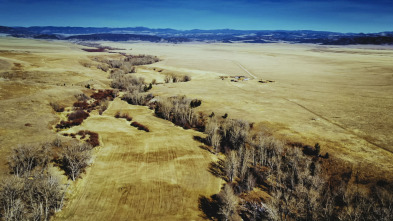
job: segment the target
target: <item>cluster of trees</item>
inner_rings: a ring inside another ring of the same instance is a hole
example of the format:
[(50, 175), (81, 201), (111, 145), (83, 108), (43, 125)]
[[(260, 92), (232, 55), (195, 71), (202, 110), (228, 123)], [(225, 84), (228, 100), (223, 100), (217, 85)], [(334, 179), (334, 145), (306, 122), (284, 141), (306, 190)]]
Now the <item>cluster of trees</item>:
[[(0, 184), (0, 219), (9, 220), (49, 220), (51, 215), (58, 211), (62, 208), (64, 202), (66, 187), (61, 181), (59, 177), (54, 174), (50, 168), (52, 164), (59, 166), (71, 180), (75, 181), (90, 163), (92, 146), (90, 144), (73, 141), (65, 144), (60, 138), (56, 138), (52, 143), (47, 143), (40, 145), (21, 145), (14, 148), (8, 158), (8, 163), (10, 170), (10, 175), (4, 178)], [(83, 131), (85, 135), (90, 132)]]
[(129, 55), (122, 53), (123, 57), (122, 59), (118, 59), (112, 60), (99, 58), (97, 57), (92, 60), (98, 61), (99, 63), (96, 68), (103, 70), (102, 71), (106, 72), (112, 68), (112, 72), (115, 71), (122, 74), (135, 73), (136, 71), (136, 67), (134, 66), (151, 64), (159, 61), (159, 58), (155, 56), (147, 55)]
[(167, 74), (168, 75), (165, 75), (164, 81), (165, 83), (169, 83), (186, 82), (191, 81), (191, 76), (187, 75), (181, 76), (173, 74)]
[(8, 161), (8, 164), (12, 174), (4, 179), (0, 185), (0, 213), (4, 220), (47, 220), (55, 211), (60, 210), (63, 204), (64, 194), (64, 186), (60, 183), (59, 179), (48, 171), (48, 165), (51, 160), (51, 156), (52, 146), (48, 144), (38, 146), (30, 145), (21, 145), (13, 149)]
[(0, 185), (0, 211), (1, 217), (5, 220), (49, 220), (50, 216), (61, 209), (63, 205), (65, 192), (65, 187), (61, 183), (58, 177), (55, 176), (46, 171), (43, 173), (35, 171), (21, 176), (11, 176), (4, 179)]
[(121, 99), (124, 100), (130, 104), (137, 105), (145, 105), (154, 97), (151, 93), (147, 93), (152, 87), (152, 83), (148, 84), (145, 83), (145, 79), (141, 77), (137, 77), (133, 75), (128, 75), (122, 74), (118, 72), (115, 72), (110, 75), (111, 80), (112, 78), (111, 87), (116, 88), (126, 92)]
[(150, 93), (140, 93), (135, 91), (133, 92), (128, 92), (123, 95), (122, 100), (123, 100), (130, 104), (135, 105), (147, 105), (149, 101), (153, 99), (155, 97)]
[[(316, 144), (311, 154), (306, 155), (299, 147), (290, 146), (266, 134), (253, 132), (248, 122), (240, 120), (219, 118), (211, 116), (206, 125), (206, 130), (207, 135), (206, 142), (211, 145), (216, 153), (221, 152), (225, 155), (224, 159), (212, 164), (210, 170), (213, 174), (222, 178), (227, 182), (219, 194), (214, 195), (209, 199), (203, 198), (199, 201), (201, 209), (205, 212), (206, 218), (222, 220), (367, 220), (391, 220), (393, 215), (393, 193), (381, 185), (375, 185), (370, 189), (354, 188), (359, 182), (349, 179), (334, 183), (322, 163), (326, 160), (319, 154), (320, 146)], [(254, 197), (256, 187), (267, 192), (270, 197)]]
[(189, 99), (185, 96), (175, 96), (167, 98), (161, 96), (157, 101), (155, 105), (155, 111), (156, 115), (162, 118), (170, 121), (176, 124), (185, 128), (204, 128), (204, 119), (203, 115), (195, 113), (193, 109), (201, 104), (201, 101), (196, 99)]

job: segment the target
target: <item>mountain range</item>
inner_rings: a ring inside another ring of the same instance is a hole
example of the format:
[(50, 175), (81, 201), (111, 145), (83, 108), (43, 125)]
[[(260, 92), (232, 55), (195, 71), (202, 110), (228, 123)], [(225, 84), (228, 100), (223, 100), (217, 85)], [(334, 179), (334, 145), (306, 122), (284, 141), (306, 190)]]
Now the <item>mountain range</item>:
[(369, 33), (344, 33), (323, 31), (301, 30), (287, 31), (289, 30), (235, 30), (231, 29), (201, 30), (197, 29), (189, 30), (161, 29), (153, 29), (144, 27), (112, 28), (105, 27), (101, 28), (93, 27), (66, 27), (44, 26), (22, 27), (12, 27), (0, 26), (0, 33), (16, 37), (27, 38), (69, 40), (76, 41), (95, 41), (99, 40), (110, 41), (135, 41), (166, 42), (177, 43), (198, 41), (196, 42), (212, 42), (233, 43), (237, 42), (248, 43), (273, 43), (277, 42), (300, 43), (311, 43), (329, 45), (371, 44), (380, 45), (386, 44), (393, 45), (393, 32)]

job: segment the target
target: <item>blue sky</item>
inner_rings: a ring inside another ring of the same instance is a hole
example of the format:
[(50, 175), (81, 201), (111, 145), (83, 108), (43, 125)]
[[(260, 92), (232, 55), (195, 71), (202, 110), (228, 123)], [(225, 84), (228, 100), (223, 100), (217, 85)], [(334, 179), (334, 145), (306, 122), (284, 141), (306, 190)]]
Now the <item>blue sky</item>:
[(144, 26), (152, 28), (170, 28), (186, 30), (191, 29), (217, 29), (226, 28), (246, 30), (314, 30), (349, 32), (370, 32), (393, 31), (393, 0), (262, 0), (200, 0), (196, 1), (178, 0), (163, 0), (159, 1), (149, 0), (136, 1), (132, 0), (113, 0), (109, 1), (99, 0), (0, 0), (0, 25), (13, 26), (78, 26), (101, 27), (127, 27)]

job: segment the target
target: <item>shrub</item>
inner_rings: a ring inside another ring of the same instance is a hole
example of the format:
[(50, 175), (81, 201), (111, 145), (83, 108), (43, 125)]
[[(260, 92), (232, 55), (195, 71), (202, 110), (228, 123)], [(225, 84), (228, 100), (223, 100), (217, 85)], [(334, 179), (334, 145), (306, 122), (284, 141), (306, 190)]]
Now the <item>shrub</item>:
[(82, 110), (77, 110), (68, 115), (68, 120), (70, 121), (81, 120), (82, 118), (82, 121), (85, 119), (89, 117), (89, 113), (86, 112)]
[(187, 75), (186, 75), (184, 76), (183, 77), (183, 82), (186, 82), (191, 81), (191, 76)]
[(49, 220), (50, 216), (62, 208), (65, 192), (61, 183), (58, 178), (47, 172), (43, 173), (35, 173), (28, 177), (27, 176), (20, 178), (13, 176), (5, 178), (0, 185), (0, 214), (4, 220)]
[(74, 181), (78, 178), (81, 173), (84, 172), (85, 168), (89, 165), (89, 162), (91, 158), (90, 147), (82, 144), (76, 143), (69, 145), (64, 148), (61, 154), (62, 164), (62, 166), (67, 175)]
[(108, 90), (98, 90), (98, 92), (93, 93), (90, 97), (98, 101), (105, 100), (113, 100), (116, 96), (116, 92), (112, 90), (106, 89)]
[(58, 125), (57, 123), (56, 128), (60, 129), (64, 129), (68, 128), (82, 124), (83, 120), (85, 120), (88, 116), (89, 118), (89, 113), (86, 112), (82, 110), (77, 110), (68, 115), (68, 121), (64, 121), (62, 120)]
[(156, 104), (155, 111), (156, 115), (170, 121), (185, 128), (200, 127), (199, 123), (202, 122), (194, 112), (190, 104), (192, 100), (188, 99), (184, 96), (176, 96), (169, 98), (160, 98), (157, 102), (157, 106)]
[(75, 98), (79, 101), (85, 101), (89, 100), (89, 97), (82, 93), (80, 94), (75, 95)]
[(200, 106), (202, 102), (202, 101), (198, 99), (194, 99), (192, 100), (191, 100), (190, 104), (191, 108), (195, 108)]
[(123, 95), (122, 100), (123, 100), (130, 104), (137, 105), (146, 105), (150, 100), (154, 98), (154, 96), (150, 93), (139, 93), (135, 91), (133, 92), (127, 92), (127, 93)]
[(50, 160), (49, 155), (50, 148), (46, 145), (37, 146), (29, 145), (20, 145), (12, 150), (12, 154), (9, 157), (8, 163), (11, 170), (13, 174), (17, 176), (21, 176), (32, 171), (34, 168), (39, 167), (42, 169), (46, 168), (46, 167)]
[(135, 127), (139, 130), (142, 130), (146, 132), (150, 132), (149, 128), (148, 127), (141, 124), (135, 121), (131, 123), (131, 126)]
[(111, 87), (114, 88), (122, 90), (135, 91), (142, 92), (144, 91), (143, 88), (145, 82), (143, 77), (142, 79), (141, 77), (138, 78), (132, 75), (121, 75), (121, 76), (113, 78), (112, 82), (111, 83)]
[(166, 83), (170, 83), (172, 81), (172, 77), (170, 75), (166, 75), (164, 78), (164, 82)]
[(132, 65), (143, 65), (155, 63), (159, 61), (159, 58), (155, 56), (147, 55), (127, 55), (127, 57), (124, 61), (131, 64)]
[(98, 64), (97, 67), (97, 69), (99, 69), (105, 72), (106, 72), (110, 69), (109, 68), (107, 65), (103, 64)]
[(73, 106), (75, 108), (81, 109), (85, 110), (88, 109), (89, 105), (86, 101), (78, 101), (74, 103)]
[[(52, 145), (56, 147), (61, 147), (63, 143), (62, 139), (58, 136), (52, 141)], [(63, 135), (65, 135), (64, 133)]]
[(63, 112), (65, 108), (57, 103), (55, 102), (50, 102), (50, 106), (52, 107), (55, 112)]
[(103, 112), (108, 108), (109, 104), (108, 100), (104, 99), (106, 100), (101, 100), (100, 104), (99, 105), (99, 113), (101, 116)]
[(76, 133), (81, 136), (82, 136), (81, 139), (84, 139), (86, 135), (89, 135), (89, 138), (85, 141), (93, 147), (99, 146), (99, 137), (98, 133), (87, 130), (83, 130)]

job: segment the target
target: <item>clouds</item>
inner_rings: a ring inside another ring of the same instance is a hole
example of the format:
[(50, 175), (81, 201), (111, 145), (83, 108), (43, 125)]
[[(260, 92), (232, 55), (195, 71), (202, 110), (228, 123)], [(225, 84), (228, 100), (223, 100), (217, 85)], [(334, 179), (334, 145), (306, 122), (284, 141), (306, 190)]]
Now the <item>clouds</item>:
[(106, 1), (102, 0), (66, 0), (0, 0), (0, 19), (3, 25), (26, 26), (36, 25), (107, 26), (121, 27), (130, 26), (143, 26), (167, 28), (190, 29), (196, 28), (203, 29), (225, 28), (244, 29), (306, 29), (340, 31), (369, 32), (393, 30), (391, 22), (393, 18), (393, 5), (391, 0), (300, 0), (224, 0), (215, 1), (209, 0), (190, 1), (180, 0), (145, 0), (141, 1), (119, 0)]

